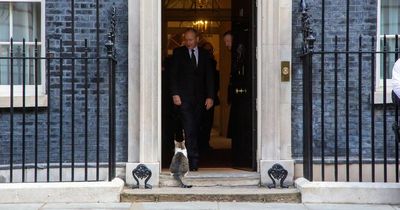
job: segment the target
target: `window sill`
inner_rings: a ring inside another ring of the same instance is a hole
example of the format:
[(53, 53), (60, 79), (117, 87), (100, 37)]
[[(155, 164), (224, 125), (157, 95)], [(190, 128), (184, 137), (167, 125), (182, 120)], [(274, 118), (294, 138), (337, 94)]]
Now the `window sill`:
[[(382, 104), (384, 103), (383, 99), (384, 91), (383, 93), (383, 88), (378, 88), (380, 89), (375, 90), (374, 95), (374, 104)], [(386, 104), (390, 104), (394, 103), (392, 101), (392, 88), (387, 88), (386, 95)]]
[[(10, 97), (6, 96), (0, 96), (0, 108), (10, 108)], [(35, 96), (25, 96), (25, 107), (35, 107)], [(14, 96), (13, 99), (13, 107), (16, 108), (22, 108), (22, 101), (23, 97), (21, 96)], [(47, 95), (41, 95), (39, 96), (38, 97), (38, 107), (47, 107)]]

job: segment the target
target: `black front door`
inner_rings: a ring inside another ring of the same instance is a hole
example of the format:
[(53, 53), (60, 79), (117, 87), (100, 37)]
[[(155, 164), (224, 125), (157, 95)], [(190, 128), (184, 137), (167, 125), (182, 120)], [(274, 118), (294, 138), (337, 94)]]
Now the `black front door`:
[(236, 1), (232, 1), (232, 32), (233, 36), (232, 57), (232, 62), (230, 86), (231, 108), (228, 135), (232, 138), (233, 166), (237, 168), (252, 170), (256, 170), (256, 126), (256, 37), (256, 7), (255, 0), (244, 0)]

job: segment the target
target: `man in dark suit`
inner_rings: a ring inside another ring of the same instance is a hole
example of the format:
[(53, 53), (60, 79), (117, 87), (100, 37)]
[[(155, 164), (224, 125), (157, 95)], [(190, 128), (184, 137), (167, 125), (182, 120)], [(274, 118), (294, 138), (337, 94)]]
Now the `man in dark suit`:
[(208, 110), (213, 107), (214, 91), (214, 72), (212, 71), (211, 60), (209, 53), (198, 46), (199, 37), (197, 31), (194, 29), (190, 28), (185, 31), (184, 36), (185, 46), (174, 49), (172, 63), (170, 78), (170, 88), (174, 103), (178, 108), (180, 112), (183, 127), (185, 134), (186, 145), (188, 152), (189, 163), (191, 171), (198, 171), (199, 152), (198, 141), (200, 133), (200, 124), (202, 115), (204, 110)]

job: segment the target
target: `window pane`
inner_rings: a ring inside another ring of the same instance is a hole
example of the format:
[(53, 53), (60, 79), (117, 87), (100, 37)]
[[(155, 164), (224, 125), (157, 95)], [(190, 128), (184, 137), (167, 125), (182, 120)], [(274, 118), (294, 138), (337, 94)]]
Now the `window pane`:
[[(11, 59), (0, 59), (0, 85), (10, 85), (11, 71)], [(23, 85), (23, 71), (24, 73), (23, 64), (23, 59), (19, 58), (15, 58), (13, 61), (13, 67), (14, 85)], [(25, 84), (30, 85), (35, 85), (35, 59), (25, 59)], [(14, 57), (23, 57), (22, 50), (22, 45), (14, 45), (13, 51), (14, 53)], [(4, 46), (0, 46), (0, 57), (5, 57), (9, 56), (9, 46)], [(35, 53), (34, 46), (28, 46), (27, 44), (25, 51), (27, 57), (34, 57)], [(37, 66), (38, 72), (38, 84), (41, 85), (41, 64), (40, 59), (38, 59)], [(38, 51), (40, 54), (40, 46)]]
[[(400, 0), (381, 0), (381, 21), (380, 25), (381, 27), (380, 34), (382, 35), (386, 34), (387, 35), (394, 35), (399, 33), (400, 27)], [(380, 78), (383, 79), (383, 71), (386, 66), (386, 71), (387, 79), (392, 79), (392, 69), (395, 62), (395, 54), (387, 54), (387, 58), (386, 63), (383, 58), (383, 54), (380, 54)], [(395, 39), (392, 37), (387, 37), (387, 51), (395, 51)], [(383, 37), (381, 37), (380, 44), (380, 50), (383, 51)]]
[[(25, 84), (30, 85), (34, 85), (35, 83), (35, 59), (26, 59), (25, 62)], [(21, 59), (15, 59), (14, 62), (14, 83), (19, 84), (19, 85), (23, 84), (23, 60)], [(34, 57), (35, 55), (34, 46), (30, 46), (28, 44), (25, 48), (26, 57)], [(14, 56), (18, 57), (22, 57), (22, 45), (15, 45), (14, 48)], [(37, 66), (38, 72), (38, 84), (41, 84), (41, 69), (40, 65), (41, 63), (40, 59), (37, 60), (38, 68)], [(38, 52), (40, 57), (40, 47), (38, 47)]]
[[(10, 62), (6, 59), (0, 59), (0, 85), (7, 85), (9, 81), (9, 68), (8, 62)], [(1, 45), (0, 46), (0, 57), (7, 57), (9, 54), (9, 46)]]
[(400, 25), (400, 1), (398, 0), (381, 0), (381, 34), (391, 34), (395, 34), (399, 33)]
[(0, 37), (0, 41), (9, 41), (10, 38), (9, 33), (10, 25), (9, 21), (10, 21), (9, 7), (9, 3), (0, 3), (0, 32), (1, 30)]
[[(383, 75), (384, 65), (386, 65), (386, 77), (387, 79), (391, 79), (392, 77), (392, 69), (396, 61), (395, 58), (395, 54), (393, 53), (388, 53), (386, 54), (387, 58), (386, 63), (383, 58), (384, 57), (382, 52), (380, 55), (381, 61), (380, 69), (381, 68), (380, 74), (381, 72), (380, 78), (383, 79)], [(394, 52), (395, 50), (395, 39), (391, 39), (387, 38), (387, 51)], [(381, 40), (381, 51), (383, 51), (383, 37)]]
[(28, 41), (33, 41), (37, 38), (40, 41), (40, 25), (41, 21), (40, 20), (41, 16), (40, 11), (40, 3), (13, 3), (13, 38), (17, 41), (22, 41), (23, 37)]

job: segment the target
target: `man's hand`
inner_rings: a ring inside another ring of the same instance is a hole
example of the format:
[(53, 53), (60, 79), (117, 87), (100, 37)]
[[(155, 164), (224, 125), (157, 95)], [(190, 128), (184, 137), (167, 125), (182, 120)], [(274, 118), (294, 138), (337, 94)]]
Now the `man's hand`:
[(207, 110), (208, 110), (213, 107), (213, 102), (214, 104), (213, 99), (209, 98), (208, 99), (207, 97), (205, 104)]
[(173, 98), (173, 103), (178, 106), (180, 106), (182, 104), (181, 99), (179, 95), (174, 95)]

